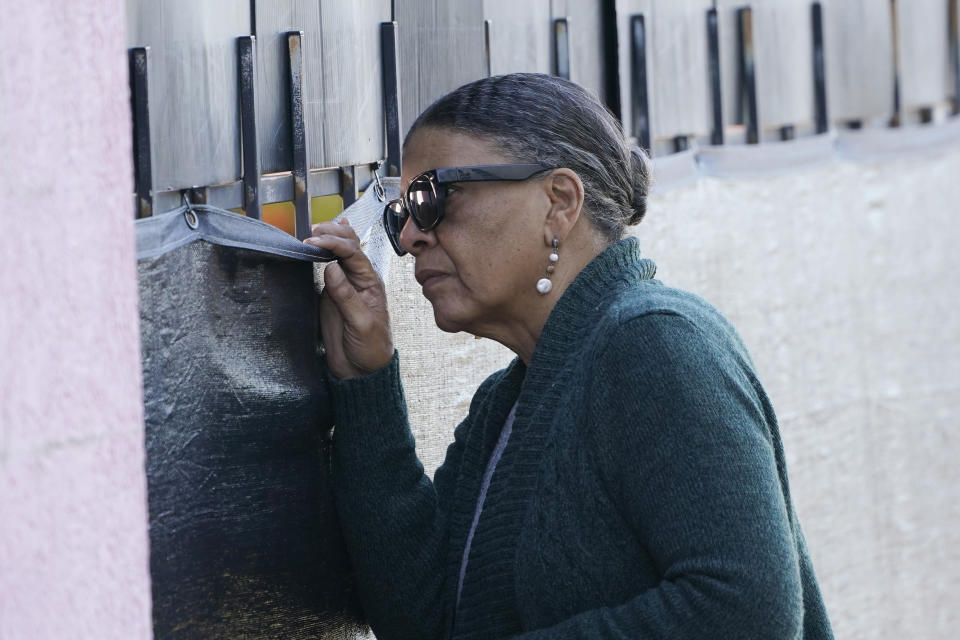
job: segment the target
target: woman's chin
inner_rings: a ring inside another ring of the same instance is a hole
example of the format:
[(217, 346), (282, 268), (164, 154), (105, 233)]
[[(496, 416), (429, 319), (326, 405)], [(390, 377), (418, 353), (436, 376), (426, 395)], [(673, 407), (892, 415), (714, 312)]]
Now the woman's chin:
[(452, 308), (452, 305), (446, 304), (441, 298), (435, 301), (430, 300), (433, 307), (435, 324), (443, 331), (450, 333), (455, 333), (463, 331), (469, 331), (467, 319), (460, 309)]
[(463, 324), (448, 316), (437, 311), (436, 305), (434, 308), (434, 316), (435, 322), (439, 329), (445, 332), (452, 333), (457, 333), (466, 330)]

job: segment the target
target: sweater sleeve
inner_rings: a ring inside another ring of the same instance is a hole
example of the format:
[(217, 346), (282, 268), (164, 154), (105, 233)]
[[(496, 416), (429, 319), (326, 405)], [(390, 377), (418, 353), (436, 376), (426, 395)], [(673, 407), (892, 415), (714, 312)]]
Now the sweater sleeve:
[(560, 640), (572, 638), (657, 640), (735, 638), (744, 640), (796, 638), (802, 625), (802, 592), (797, 549), (789, 523), (786, 499), (779, 478), (767, 414), (758, 396), (746, 357), (736, 338), (715, 327), (700, 328), (685, 317), (663, 312), (631, 318), (615, 331), (595, 362), (589, 385), (594, 428), (589, 446), (606, 489), (638, 542), (645, 548), (661, 577), (659, 584), (616, 606), (583, 611), (552, 627), (515, 636), (515, 640)]
[(467, 421), (461, 424), (432, 483), (416, 455), (395, 352), (393, 360), (381, 370), (360, 378), (339, 380), (329, 377), (335, 411), (333, 458), (334, 495), (348, 553), (355, 569), (359, 595), (372, 629), (381, 640), (429, 640), (441, 638), (447, 623), (444, 603), (443, 566), (448, 530), (444, 506), (448, 504), (461, 459)]

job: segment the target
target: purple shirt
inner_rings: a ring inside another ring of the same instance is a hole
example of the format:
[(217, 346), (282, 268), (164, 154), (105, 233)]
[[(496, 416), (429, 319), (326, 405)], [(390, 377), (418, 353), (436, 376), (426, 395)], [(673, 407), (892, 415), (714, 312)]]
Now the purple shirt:
[(468, 535), (460, 567), (455, 612), (459, 605), (469, 554), (475, 532), (484, 504), (493, 473), (502, 455), (511, 433), (517, 407), (515, 402), (501, 430), (499, 438), (485, 471), (473, 520)]

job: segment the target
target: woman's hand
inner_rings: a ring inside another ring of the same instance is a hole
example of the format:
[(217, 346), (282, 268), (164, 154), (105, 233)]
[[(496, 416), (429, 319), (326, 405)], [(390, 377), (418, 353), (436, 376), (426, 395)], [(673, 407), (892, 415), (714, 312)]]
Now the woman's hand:
[(384, 285), (360, 247), (359, 238), (346, 219), (342, 219), (337, 223), (329, 222), (312, 225), (312, 237), (305, 239), (305, 243), (331, 251), (338, 257), (337, 262), (328, 264), (324, 272), (324, 287), (321, 294), (320, 307), (321, 330), (329, 369), (339, 379), (363, 376), (373, 372), (388, 364), (392, 358), (394, 350), (390, 328)]

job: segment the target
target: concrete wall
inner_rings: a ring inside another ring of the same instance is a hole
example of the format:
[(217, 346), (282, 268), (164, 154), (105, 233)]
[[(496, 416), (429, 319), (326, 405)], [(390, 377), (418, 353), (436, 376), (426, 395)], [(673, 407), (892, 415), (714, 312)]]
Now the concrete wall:
[[(944, 153), (922, 153), (876, 164), (832, 160), (815, 168), (795, 169), (773, 178), (706, 179), (653, 196), (646, 221), (635, 230), (647, 255), (657, 261), (660, 280), (706, 297), (733, 321), (751, 352), (781, 422), (793, 495), (838, 639), (953, 639), (960, 619), (960, 469), (960, 251), (960, 150)], [(412, 277), (409, 259), (393, 264), (390, 281), (393, 322), (419, 454), (429, 472), (441, 463), (456, 423), (466, 415), (470, 397), (481, 379), (510, 360), (513, 354), (491, 341), (441, 333), (432, 324), (430, 308)]]
[(138, 639), (151, 637), (138, 314), (132, 219), (131, 144), (123, 0), (80, 2), (42, 0), (30, 3), (4, 2), (0, 31), (0, 261), (0, 577), (0, 638), (7, 640), (59, 638)]

